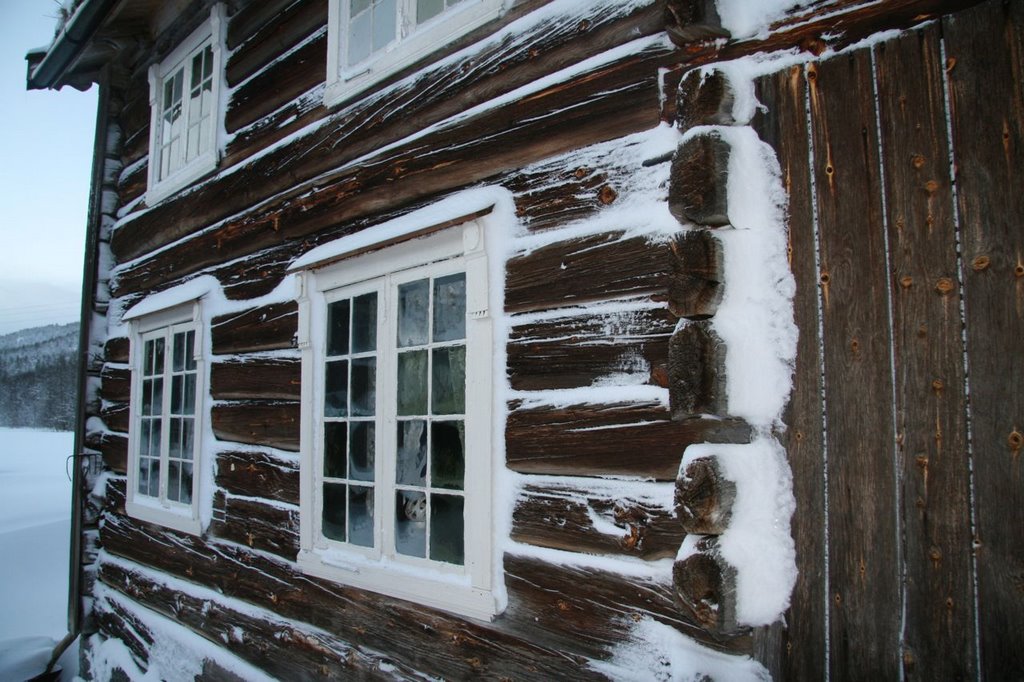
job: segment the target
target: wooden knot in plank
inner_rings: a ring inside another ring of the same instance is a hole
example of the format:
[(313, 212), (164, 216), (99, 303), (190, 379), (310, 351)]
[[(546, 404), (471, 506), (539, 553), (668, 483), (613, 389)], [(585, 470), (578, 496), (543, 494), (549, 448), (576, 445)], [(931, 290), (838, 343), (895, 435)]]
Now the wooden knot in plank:
[(719, 134), (713, 132), (694, 136), (680, 145), (672, 161), (670, 172), (668, 205), (672, 215), (682, 223), (691, 223), (699, 226), (718, 227), (729, 224), (727, 188), (730, 146)]
[(692, 418), (707, 414), (720, 414), (725, 404), (725, 346), (712, 329), (709, 321), (705, 320), (683, 325), (674, 333), (669, 342), (668, 366), (669, 372), (669, 400), (672, 419), (678, 421)]
[(705, 125), (732, 125), (736, 123), (733, 112), (733, 107), (735, 100), (734, 90), (727, 76), (723, 71), (716, 69), (709, 72), (696, 68), (686, 73), (680, 82), (677, 99), (677, 119), (678, 129), (684, 132), (696, 126)]
[(700, 457), (688, 463), (677, 478), (674, 497), (676, 515), (687, 534), (718, 535), (724, 533), (728, 526), (736, 496), (736, 484), (723, 475), (717, 457)]
[(687, 541), (694, 543), (694, 551), (673, 563), (673, 590), (677, 601), (689, 621), (710, 632), (718, 634), (738, 633), (744, 629), (738, 624), (736, 614), (736, 570), (722, 557), (717, 536), (709, 536)]

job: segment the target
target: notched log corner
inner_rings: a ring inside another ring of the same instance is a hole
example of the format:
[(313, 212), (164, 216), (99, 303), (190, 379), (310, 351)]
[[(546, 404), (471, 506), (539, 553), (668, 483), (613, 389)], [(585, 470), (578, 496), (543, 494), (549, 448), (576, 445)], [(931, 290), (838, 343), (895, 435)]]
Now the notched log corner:
[(676, 483), (674, 498), (676, 515), (687, 534), (719, 535), (725, 532), (728, 526), (736, 496), (735, 483), (723, 476), (718, 460), (714, 456), (697, 458), (687, 464), (681, 471)]
[(743, 634), (747, 629), (738, 624), (736, 613), (736, 570), (722, 557), (719, 547), (718, 538), (714, 536), (704, 536), (689, 541), (694, 543), (694, 551), (684, 558), (677, 560), (673, 566), (673, 591), (687, 618), (709, 632), (720, 635)]
[(681, 325), (670, 339), (668, 360), (669, 380), (669, 396), (671, 417), (675, 422), (705, 415), (722, 415), (725, 409), (725, 346), (711, 327), (710, 321), (704, 320)]
[(695, 42), (730, 37), (730, 33), (722, 27), (715, 0), (666, 0), (664, 17), (667, 33), (674, 44), (681, 47)]
[(735, 100), (734, 89), (726, 74), (717, 68), (709, 71), (696, 67), (685, 74), (679, 84), (677, 102), (677, 117), (678, 129), (683, 132), (700, 125), (734, 125), (736, 121), (733, 112)]
[(673, 216), (682, 223), (691, 223), (699, 226), (720, 227), (729, 224), (727, 187), (730, 146), (720, 135), (714, 132), (695, 135), (680, 145), (672, 161), (670, 172), (668, 206)]
[(720, 242), (715, 236), (704, 230), (691, 230), (683, 233), (672, 242), (671, 247), (673, 254), (668, 292), (668, 305), (671, 312), (678, 317), (695, 320), (704, 319), (714, 315), (722, 299), (723, 291), (722, 281), (724, 273), (723, 256)]

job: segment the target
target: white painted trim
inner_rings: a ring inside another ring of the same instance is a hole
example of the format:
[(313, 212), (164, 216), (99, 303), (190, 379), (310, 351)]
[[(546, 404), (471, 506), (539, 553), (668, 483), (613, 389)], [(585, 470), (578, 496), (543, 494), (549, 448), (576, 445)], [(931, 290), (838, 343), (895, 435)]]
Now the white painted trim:
[(415, 11), (415, 0), (398, 0), (396, 23), (401, 23), (396, 31), (398, 38), (382, 51), (355, 65), (346, 65), (342, 56), (345, 45), (342, 37), (348, 34), (348, 0), (329, 0), (327, 78), (324, 99), (325, 106), (332, 106), (367, 89), (376, 83), (425, 57), (434, 51), (500, 16), (504, 11), (504, 0), (465, 0), (420, 26), (407, 30), (401, 18), (412, 16)]

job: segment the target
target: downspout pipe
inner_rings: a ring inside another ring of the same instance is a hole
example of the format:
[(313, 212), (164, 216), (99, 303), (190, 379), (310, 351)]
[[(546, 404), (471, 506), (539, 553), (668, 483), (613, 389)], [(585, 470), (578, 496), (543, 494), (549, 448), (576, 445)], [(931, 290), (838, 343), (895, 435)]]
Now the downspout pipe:
[(28, 74), (27, 85), (29, 90), (53, 88), (65, 74), (67, 69), (93, 35), (118, 0), (84, 0), (83, 4), (79, 7), (49, 48), (41, 62)]

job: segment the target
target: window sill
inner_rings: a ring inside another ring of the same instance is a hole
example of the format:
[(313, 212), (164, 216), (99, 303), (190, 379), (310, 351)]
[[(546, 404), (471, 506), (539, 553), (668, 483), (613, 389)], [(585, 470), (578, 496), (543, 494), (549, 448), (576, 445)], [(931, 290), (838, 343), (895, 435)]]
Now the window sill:
[(190, 514), (191, 510), (183, 510), (179, 513), (162, 507), (128, 500), (126, 504), (126, 512), (131, 517), (185, 533), (197, 536), (202, 534), (201, 522)]
[(146, 205), (151, 207), (190, 185), (208, 173), (216, 169), (217, 163), (217, 153), (211, 149), (167, 178), (158, 182), (153, 182), (151, 174), (150, 186), (147, 190), (145, 197)]

